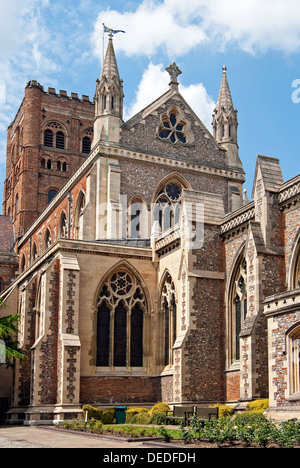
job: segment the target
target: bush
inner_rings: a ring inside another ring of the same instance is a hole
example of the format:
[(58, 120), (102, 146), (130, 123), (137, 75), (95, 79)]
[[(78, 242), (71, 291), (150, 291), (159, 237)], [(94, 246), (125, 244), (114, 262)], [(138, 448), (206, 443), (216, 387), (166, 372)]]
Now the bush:
[[(92, 419), (92, 418), (96, 420), (101, 420), (102, 412), (102, 410), (100, 409), (94, 408), (93, 406), (89, 405), (84, 405), (82, 409), (84, 413), (87, 411), (88, 413), (88, 420)], [(84, 415), (85, 418), (85, 414)]]
[(151, 414), (158, 413), (164, 413), (171, 410), (168, 404), (160, 402), (153, 406), (151, 410), (150, 411)]
[(154, 412), (151, 417), (149, 424), (158, 425), (164, 425), (166, 422), (166, 413)]
[(246, 411), (252, 411), (264, 413), (265, 411), (269, 406), (269, 399), (263, 399), (259, 400), (256, 400), (248, 403), (246, 407)]
[(150, 413), (151, 412), (139, 412), (141, 413), (136, 413), (131, 420), (131, 423), (134, 424), (141, 424), (145, 425), (150, 424), (150, 421), (152, 417)]
[(94, 433), (101, 434), (103, 430), (103, 425), (102, 421), (91, 418), (88, 422), (88, 427), (92, 433)]
[(145, 408), (135, 407), (131, 407), (126, 410), (126, 424), (132, 423), (132, 421), (135, 415), (142, 413), (143, 414), (147, 414), (150, 412)]
[(296, 445), (300, 445), (300, 424), (298, 420), (296, 419), (292, 419), (287, 421), (283, 422), (280, 428), (278, 428), (277, 436), (277, 440), (282, 446), (292, 448)]
[(90, 405), (84, 405), (82, 409), (84, 413), (85, 412), (88, 411), (88, 420), (93, 419), (102, 421), (103, 424), (113, 424), (115, 421), (115, 410), (114, 408), (104, 409), (97, 409)]
[(225, 405), (224, 405), (217, 404), (213, 406), (219, 408), (219, 417), (221, 417), (232, 416), (234, 412), (234, 407)]

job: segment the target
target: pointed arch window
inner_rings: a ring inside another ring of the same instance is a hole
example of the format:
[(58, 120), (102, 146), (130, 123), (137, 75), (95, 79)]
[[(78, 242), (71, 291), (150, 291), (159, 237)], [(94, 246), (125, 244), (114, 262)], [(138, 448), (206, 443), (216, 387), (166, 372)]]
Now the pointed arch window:
[(240, 340), (239, 336), (247, 315), (247, 267), (246, 260), (243, 258), (239, 263), (236, 269), (231, 285), (231, 289), (229, 301), (230, 301), (229, 308), (229, 318), (228, 322), (229, 326), (229, 332), (228, 336), (229, 340), (229, 354), (230, 352), (229, 360), (231, 364), (235, 361), (240, 360)]
[(289, 394), (297, 397), (297, 399), (300, 399), (300, 324), (297, 324), (288, 332), (287, 337), (288, 350), (289, 360)]
[(143, 344), (144, 316), (147, 309), (145, 294), (140, 284), (132, 273), (124, 269), (121, 269), (107, 277), (100, 291), (97, 307), (97, 348), (96, 365), (100, 367), (109, 367), (113, 369), (117, 367), (130, 368), (143, 367)]
[(48, 249), (51, 246), (52, 242), (51, 232), (50, 232), (49, 228), (47, 228), (44, 239), (43, 249), (44, 251)]
[(181, 206), (182, 190), (182, 186), (179, 182), (175, 181), (170, 181), (163, 186), (159, 192), (156, 198), (154, 206), (154, 221), (158, 221), (161, 231), (163, 232), (173, 227), (179, 223), (180, 218)]
[(128, 238), (148, 238), (148, 213), (146, 204), (140, 197), (135, 197), (130, 203), (128, 210)]
[(81, 191), (78, 197), (75, 213), (75, 238), (78, 239), (82, 239), (83, 233), (83, 214), (86, 203), (86, 199), (85, 195), (83, 191)]
[(67, 238), (68, 236), (68, 221), (66, 213), (63, 211), (61, 214), (60, 219), (58, 231), (58, 238)]
[(175, 285), (169, 273), (167, 273), (162, 289), (161, 298), (161, 309), (163, 313), (164, 329), (164, 365), (168, 366), (172, 365), (172, 349), (176, 339), (177, 331), (176, 333), (177, 325), (177, 313)]
[(297, 259), (296, 261), (295, 272), (294, 287), (295, 289), (300, 288), (300, 242), (299, 240), (298, 250)]

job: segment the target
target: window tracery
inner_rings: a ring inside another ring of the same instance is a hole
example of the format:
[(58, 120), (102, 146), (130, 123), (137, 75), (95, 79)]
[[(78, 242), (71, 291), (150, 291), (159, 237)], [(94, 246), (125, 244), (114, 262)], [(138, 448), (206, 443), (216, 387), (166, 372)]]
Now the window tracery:
[(230, 333), (229, 337), (230, 343), (230, 352), (231, 354), (230, 359), (231, 363), (240, 359), (240, 340), (239, 336), (246, 318), (247, 312), (247, 264), (244, 258), (239, 264), (232, 282), (231, 291), (229, 325), (230, 323)]
[(288, 337), (289, 339), (289, 347), (290, 367), (289, 365), (290, 371), (290, 394), (300, 394), (300, 326), (298, 326), (292, 330)]
[(299, 244), (298, 253), (298, 257), (296, 262), (295, 273), (294, 287), (295, 289), (300, 288), (300, 246)]
[(161, 297), (161, 308), (163, 312), (164, 320), (164, 366), (172, 365), (172, 349), (175, 342), (177, 333), (176, 334), (177, 321), (176, 317), (177, 313), (176, 299), (176, 295), (175, 286), (171, 276), (168, 272), (167, 274), (162, 288)]
[(182, 188), (181, 184), (176, 181), (169, 181), (162, 187), (157, 196), (155, 201), (154, 208), (154, 221), (158, 221), (160, 228), (162, 232), (173, 227), (179, 222), (181, 208)]
[(175, 109), (168, 112), (170, 113), (162, 115), (162, 121), (159, 129), (158, 134), (161, 139), (170, 141), (171, 143), (176, 144), (180, 143), (185, 144), (187, 143), (187, 134), (186, 132), (187, 122), (181, 118), (179, 112)]
[(96, 365), (103, 367), (123, 367), (130, 368), (143, 366), (143, 339), (144, 317), (147, 308), (146, 303), (146, 298), (143, 289), (135, 277), (129, 271), (121, 269), (109, 276), (104, 283), (100, 292), (97, 306), (98, 310), (97, 315), (97, 350)]

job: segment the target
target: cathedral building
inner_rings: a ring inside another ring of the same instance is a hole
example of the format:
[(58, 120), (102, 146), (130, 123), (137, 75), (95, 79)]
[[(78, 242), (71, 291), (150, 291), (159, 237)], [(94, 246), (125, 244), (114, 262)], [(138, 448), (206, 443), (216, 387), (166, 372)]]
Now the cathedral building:
[(11, 311), (20, 313), (19, 343), (28, 358), (22, 366), (16, 365), (8, 416), (10, 422), (23, 421), (26, 425), (55, 423), (81, 415), (82, 405), (88, 403), (98, 407), (150, 405), (158, 401), (166, 401), (172, 405), (229, 403), (241, 409), (251, 400), (270, 398), (268, 414), (276, 419), (300, 418), (300, 175), (284, 183), (278, 159), (258, 155), (251, 202), (243, 191), (245, 176), (238, 146), (238, 120), (224, 66), (218, 100), (213, 116), (213, 135), (180, 94), (178, 78), (181, 72), (175, 62), (167, 68), (170, 78), (169, 89), (128, 121), (123, 121), (123, 89), (111, 35), (93, 101), (50, 89), (46, 92), (38, 82), (28, 82), (23, 102), (8, 132), (7, 173), (4, 192), (3, 215), (13, 221), (19, 265), (18, 276), (3, 292), (3, 297)]

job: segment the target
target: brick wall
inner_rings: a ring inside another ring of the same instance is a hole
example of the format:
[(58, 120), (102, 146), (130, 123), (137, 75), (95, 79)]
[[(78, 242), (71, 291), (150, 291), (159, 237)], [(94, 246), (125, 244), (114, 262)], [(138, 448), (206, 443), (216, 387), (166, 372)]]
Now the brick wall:
[(118, 402), (127, 404), (156, 402), (161, 401), (160, 378), (136, 377), (81, 377), (80, 386), (80, 399), (82, 403), (89, 404), (112, 404), (113, 406)]

